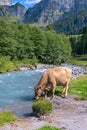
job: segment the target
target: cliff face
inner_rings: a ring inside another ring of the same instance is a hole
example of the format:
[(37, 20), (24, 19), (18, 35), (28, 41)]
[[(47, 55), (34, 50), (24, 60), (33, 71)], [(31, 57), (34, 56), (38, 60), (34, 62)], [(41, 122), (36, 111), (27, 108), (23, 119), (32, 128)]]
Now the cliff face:
[(28, 9), (26, 13), (25, 12), (24, 20), (25, 24), (26, 22), (35, 23), (37, 22), (38, 23), (52, 23), (57, 20), (58, 20), (60, 16), (66, 12), (67, 12), (72, 9), (73, 9), (73, 0), (42, 0), (41, 2), (36, 5), (32, 8)]
[(73, 10), (66, 13), (62, 15), (62, 17), (53, 23), (53, 26), (55, 30), (59, 33), (64, 32), (68, 34), (74, 34), (81, 33), (83, 28), (83, 27), (87, 26), (87, 0), (74, 0), (74, 6)]
[(0, 5), (6, 5), (11, 6), (12, 4), (12, 0), (0, 0)]
[(83, 10), (87, 9), (87, 0), (74, 0), (74, 10), (78, 12), (82, 10)]

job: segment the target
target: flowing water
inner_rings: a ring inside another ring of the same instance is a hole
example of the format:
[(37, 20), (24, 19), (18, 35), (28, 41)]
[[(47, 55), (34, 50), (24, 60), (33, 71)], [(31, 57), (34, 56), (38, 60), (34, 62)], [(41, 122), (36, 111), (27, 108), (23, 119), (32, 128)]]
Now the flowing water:
[(40, 70), (27, 70), (16, 72), (7, 73), (3, 74), (0, 74), (0, 111), (4, 111), (2, 110), (8, 111), (8, 110), (13, 112), (13, 113), (17, 115), (15, 116), (22, 117), (29, 116), (31, 114), (32, 110), (32, 106), (34, 94), (34, 87), (38, 82), (44, 69)]

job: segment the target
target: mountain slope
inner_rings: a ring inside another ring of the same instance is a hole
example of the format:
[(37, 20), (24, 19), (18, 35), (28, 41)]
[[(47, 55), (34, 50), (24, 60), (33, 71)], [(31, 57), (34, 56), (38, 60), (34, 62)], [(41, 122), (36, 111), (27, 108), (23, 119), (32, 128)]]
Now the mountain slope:
[(82, 10), (84, 11), (79, 12), (76, 14), (72, 14), (71, 16), (67, 17), (65, 17), (59, 21), (55, 21), (57, 22), (53, 23), (53, 27), (55, 31), (56, 29), (56, 32), (60, 33), (64, 32), (63, 33), (69, 34), (73, 34), (82, 33), (83, 27), (87, 26), (87, 10)]
[(70, 11), (62, 15), (62, 18), (53, 23), (53, 26), (55, 30), (59, 33), (63, 32), (67, 34), (74, 34), (81, 33), (84, 26), (87, 26), (87, 0), (75, 0), (74, 3), (74, 8), (72, 12)]
[(58, 20), (60, 16), (66, 12), (67, 12), (73, 8), (73, 0), (43, 0), (40, 2), (32, 8), (29, 8), (26, 12), (24, 16), (24, 20), (23, 20), (26, 24), (27, 22), (34, 23), (52, 23), (57, 20)]

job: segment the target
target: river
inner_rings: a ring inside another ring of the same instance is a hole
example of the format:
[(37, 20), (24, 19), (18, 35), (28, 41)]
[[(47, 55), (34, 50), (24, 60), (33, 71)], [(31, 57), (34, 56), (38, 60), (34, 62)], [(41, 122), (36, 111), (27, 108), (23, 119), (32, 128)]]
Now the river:
[(0, 111), (4, 111), (3, 110), (7, 111), (11, 111), (19, 117), (23, 117), (27, 116), (31, 114), (32, 108), (31, 108), (33, 100), (34, 94), (34, 86), (36, 85), (40, 78), (42, 73), (44, 70), (45, 69), (40, 69), (38, 70), (26, 70), (15, 72), (6, 73), (4, 74), (0, 74)]
[[(0, 74), (0, 111), (11, 111), (18, 117), (22, 117), (20, 118), (26, 117), (31, 115), (32, 111), (32, 106), (34, 94), (34, 87), (38, 82), (41, 76), (45, 69), (39, 69), (35, 70), (24, 70), (16, 72), (12, 72), (3, 74)], [(82, 71), (83, 68), (81, 68), (69, 65), (71, 66), (68, 67), (75, 69), (75, 74), (77, 69), (81, 71), (82, 73), (83, 69)], [(65, 66), (67, 65), (62, 65)]]

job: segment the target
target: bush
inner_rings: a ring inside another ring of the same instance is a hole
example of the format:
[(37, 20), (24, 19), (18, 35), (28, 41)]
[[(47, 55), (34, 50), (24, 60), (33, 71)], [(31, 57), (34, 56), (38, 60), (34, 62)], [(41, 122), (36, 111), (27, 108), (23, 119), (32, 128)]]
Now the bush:
[(20, 60), (20, 66), (24, 65), (23, 64), (27, 66), (34, 66), (38, 64), (38, 59), (35, 57), (31, 58), (33, 59), (27, 59), (27, 58)]
[(6, 57), (1, 56), (3, 57), (0, 57), (0, 73), (10, 72), (16, 70), (18, 70), (19, 69), (16, 64), (12, 62), (9, 56), (4, 56)]
[(51, 112), (53, 107), (51, 102), (45, 99), (39, 99), (34, 102), (32, 107), (34, 115), (36, 116), (40, 116)]
[(37, 130), (60, 130), (60, 129), (55, 127), (49, 126), (44, 126), (39, 129)]

